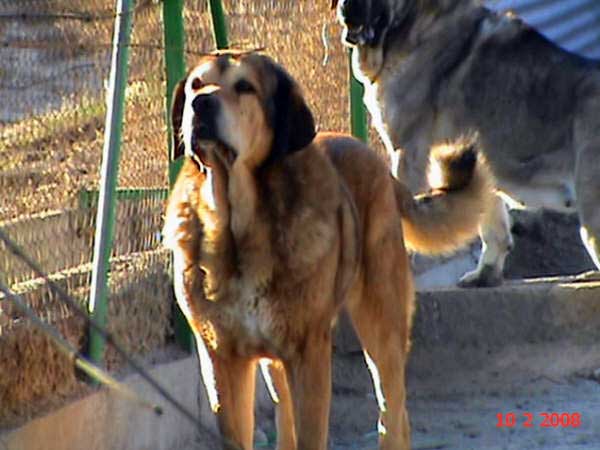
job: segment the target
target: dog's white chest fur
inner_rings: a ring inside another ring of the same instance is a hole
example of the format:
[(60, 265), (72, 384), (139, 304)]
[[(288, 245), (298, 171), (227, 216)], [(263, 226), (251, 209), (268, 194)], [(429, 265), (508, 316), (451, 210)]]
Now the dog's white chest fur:
[(201, 191), (201, 196), (207, 207), (211, 211), (216, 211), (216, 205), (214, 192), (213, 179), (213, 172), (210, 168), (206, 168), (206, 181), (202, 184)]
[(252, 347), (252, 351), (260, 350), (268, 352), (275, 349), (269, 348), (275, 341), (278, 334), (275, 331), (277, 321), (273, 309), (273, 303), (269, 297), (265, 288), (247, 280), (239, 280), (238, 294), (230, 311), (232, 316), (232, 325), (245, 335), (244, 346)]

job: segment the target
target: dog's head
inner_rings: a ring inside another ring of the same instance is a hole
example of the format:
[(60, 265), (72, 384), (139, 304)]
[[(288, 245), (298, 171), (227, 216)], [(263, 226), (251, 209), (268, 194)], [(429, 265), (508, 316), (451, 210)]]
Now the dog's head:
[(396, 10), (402, 7), (406, 0), (334, 0), (333, 4), (336, 7), (338, 19), (344, 28), (342, 36), (342, 41), (345, 45), (352, 46), (364, 46), (375, 47), (380, 46), (387, 30), (392, 22)]
[(258, 54), (229, 54), (205, 56), (176, 87), (172, 110), (175, 157), (184, 153), (206, 165), (210, 164), (206, 152), (213, 151), (229, 164), (238, 158), (255, 167), (273, 162), (305, 147), (312, 141), (316, 133), (313, 116), (305, 102), (297, 84), (285, 70), (268, 57)]

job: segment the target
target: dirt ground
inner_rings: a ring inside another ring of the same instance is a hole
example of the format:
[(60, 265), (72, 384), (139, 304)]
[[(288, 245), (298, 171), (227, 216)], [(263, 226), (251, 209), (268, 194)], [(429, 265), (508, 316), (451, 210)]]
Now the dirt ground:
[[(592, 369), (576, 369), (577, 364), (569, 357), (555, 367), (556, 361), (548, 361), (547, 347), (538, 346), (525, 350), (513, 349), (489, 358), (484, 362), (485, 366), (475, 370), (458, 370), (454, 367), (438, 367), (434, 376), (425, 376), (422, 369), (409, 364), (408, 391), (408, 408), (411, 422), (413, 450), (564, 450), (568, 449), (597, 450), (600, 446), (600, 410), (597, 399), (600, 395), (600, 382), (591, 378)], [(377, 417), (376, 402), (369, 383), (369, 374), (361, 361), (362, 355), (337, 357), (335, 369), (337, 373), (331, 427), (331, 449), (336, 450), (377, 449), (376, 421)], [(580, 427), (542, 427), (542, 413), (580, 413), (581, 423)], [(497, 414), (516, 413), (516, 426), (499, 428)], [(518, 367), (526, 359), (530, 361), (547, 362), (550, 367)], [(564, 347), (561, 353), (581, 356), (581, 349)], [(525, 412), (533, 415), (532, 427), (525, 427)]]
[[(554, 327), (550, 325), (556, 319), (548, 317), (546, 308), (554, 310), (558, 321), (587, 305), (594, 308), (597, 300), (593, 291), (587, 291), (583, 303), (574, 296), (567, 299), (567, 308), (558, 312), (556, 300), (547, 294), (541, 295), (517, 285), (516, 289), (528, 296), (506, 301), (507, 290), (490, 291), (488, 297), (499, 301), (477, 299), (479, 306), (462, 291), (453, 291), (452, 295), (463, 292), (464, 302), (470, 310), (487, 310), (495, 318), (476, 326), (471, 324), (479, 312), (472, 316), (464, 312), (458, 302), (438, 294), (436, 300), (421, 296), (421, 311), (413, 333), (413, 347), (407, 367), (408, 410), (411, 424), (413, 450), (600, 450), (600, 350), (596, 333), (596, 319), (578, 319), (577, 331), (567, 324)], [(346, 334), (337, 344), (333, 368), (333, 398), (330, 422), (330, 450), (369, 450), (377, 448), (377, 404), (368, 371), (362, 355)], [(275, 435), (272, 406), (265, 396), (258, 397), (256, 448), (272, 448)], [(565, 424), (569, 425), (576, 413), (580, 419), (580, 426), (544, 426), (544, 414), (564, 415)], [(440, 324), (449, 321), (448, 330), (439, 325), (437, 329), (424, 319), (432, 314), (428, 306), (435, 303), (453, 303), (439, 308)], [(498, 414), (502, 414), (505, 422), (508, 413), (515, 413), (515, 426), (498, 427)], [(512, 317), (516, 310), (528, 317), (522, 322), (507, 319), (502, 314)], [(453, 313), (463, 316), (464, 324), (460, 325)], [(532, 427), (525, 426), (529, 413)], [(594, 316), (591, 308), (584, 315)], [(534, 324), (543, 325), (538, 333)], [(538, 317), (531, 310), (538, 310)]]
[[(598, 450), (600, 446), (600, 409), (597, 402), (600, 397), (600, 351), (592, 345), (563, 342), (509, 347), (491, 354), (487, 351), (462, 353), (455, 348), (429, 351), (420, 348), (412, 354), (408, 367), (408, 408), (411, 425), (413, 450)], [(377, 450), (377, 407), (367, 368), (360, 353), (335, 355), (333, 371), (334, 380), (329, 445), (329, 450)], [(262, 381), (258, 380), (257, 428), (255, 435), (255, 449), (274, 449), (275, 434), (272, 404), (262, 386)], [(569, 419), (579, 414), (581, 424), (577, 427), (542, 427), (543, 413), (569, 414)], [(504, 416), (515, 413), (516, 422), (513, 427), (498, 427), (498, 413)], [(189, 443), (190, 448), (208, 449), (215, 447), (205, 437)], [(524, 425), (528, 419), (526, 413), (531, 415), (531, 428)]]

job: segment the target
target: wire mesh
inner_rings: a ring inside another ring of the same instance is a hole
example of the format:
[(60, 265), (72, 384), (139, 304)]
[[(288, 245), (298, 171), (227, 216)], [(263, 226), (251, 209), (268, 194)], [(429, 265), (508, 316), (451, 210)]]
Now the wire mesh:
[[(54, 0), (0, 1), (0, 140), (0, 226), (30, 256), (37, 260), (47, 273), (85, 307), (89, 295), (95, 216), (106, 109), (105, 88), (109, 72), (115, 5), (113, 0), (88, 0), (81, 2)], [(122, 152), (118, 183), (121, 199), (117, 205), (113, 257), (110, 270), (109, 329), (131, 353), (142, 354), (165, 345), (171, 334), (170, 322), (172, 299), (169, 280), (169, 261), (158, 240), (164, 199), (166, 195), (168, 162), (166, 148), (161, 3), (142, 1), (136, 3)], [(12, 425), (86, 388), (77, 379), (72, 363), (55, 351), (55, 347), (4, 299), (0, 299), (0, 425)], [(20, 293), (43, 320), (56, 326), (76, 348), (86, 349), (87, 333), (83, 321), (75, 318), (72, 313), (27, 266), (0, 244), (0, 277), (15, 291)], [(122, 362), (114, 351), (107, 351), (105, 362), (109, 368), (118, 368)]]

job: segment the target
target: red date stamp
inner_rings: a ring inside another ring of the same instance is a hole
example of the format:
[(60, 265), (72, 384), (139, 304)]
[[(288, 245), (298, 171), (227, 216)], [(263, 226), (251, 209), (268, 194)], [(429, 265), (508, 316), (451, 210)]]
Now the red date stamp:
[(582, 422), (581, 413), (576, 412), (572, 413), (558, 413), (554, 412), (550, 413), (544, 412), (535, 415), (529, 412), (518, 413), (511, 412), (503, 414), (499, 412), (496, 416), (497, 420), (496, 425), (497, 428), (512, 428), (518, 426), (526, 428), (538, 427), (543, 428), (576, 428), (580, 427)]

